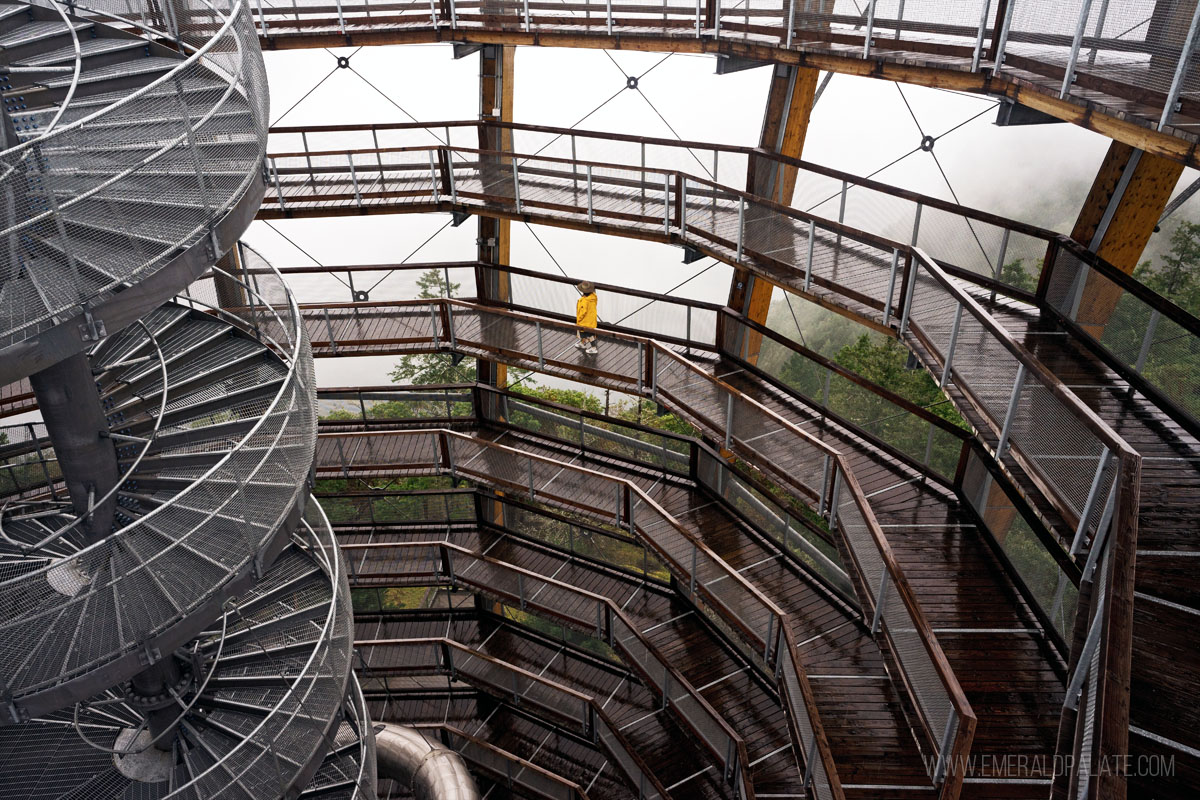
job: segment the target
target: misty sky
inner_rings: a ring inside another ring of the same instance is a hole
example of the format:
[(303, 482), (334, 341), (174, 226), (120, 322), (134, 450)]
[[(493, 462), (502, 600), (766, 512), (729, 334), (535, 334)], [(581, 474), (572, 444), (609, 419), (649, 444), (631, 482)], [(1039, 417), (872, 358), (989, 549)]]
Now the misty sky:
[[(807, 160), (865, 176), (918, 146), (922, 132), (936, 136), (988, 108), (988, 112), (938, 141), (935, 151), (960, 203), (1063, 231), (1069, 230), (1109, 143), (1105, 138), (1069, 124), (1001, 128), (993, 125), (995, 100), (835, 74), (813, 112), (803, 156)], [(716, 57), (626, 52), (519, 47), (516, 56), (515, 118), (518, 122), (568, 127), (587, 116), (578, 128), (751, 146), (757, 145), (770, 71), (766, 67), (723, 76), (714, 75)], [(478, 55), (455, 61), (450, 44), (368, 47), (351, 56), (352, 70), (338, 70), (293, 109), (293, 105), (336, 66), (334, 55), (350, 55), (353, 49), (267, 53), (272, 121), (288, 125), (387, 122), (434, 121), (474, 119), (478, 116)], [(513, 224), (512, 264), (557, 273), (551, 254), (569, 275), (665, 292), (711, 262), (683, 266), (677, 247), (535, 226), (541, 244), (524, 225)], [(441, 214), (375, 216), (275, 222), (277, 229), (324, 264), (392, 263), (406, 258), (449, 218)], [(919, 151), (878, 175), (878, 180), (947, 199), (955, 199), (930, 155)], [(320, 385), (384, 383), (392, 358), (318, 360)], [(413, 261), (474, 260), (476, 227), (473, 221), (441, 232), (411, 257)], [(244, 238), (278, 267), (313, 263), (263, 222), (255, 222)], [(727, 299), (730, 269), (718, 264), (675, 293), (718, 303)], [(318, 276), (292, 280), (300, 300), (339, 299), (349, 291), (332, 279)], [(412, 274), (398, 273), (381, 282), (371, 299), (395, 299), (413, 296)], [(1200, 216), (1200, 205), (1194, 197), (1177, 215), (1185, 219)], [(642, 75), (640, 93), (623, 89), (626, 75)], [(1188, 169), (1176, 190), (1182, 190), (1200, 174)], [(468, 274), (462, 292), (473, 293)]]

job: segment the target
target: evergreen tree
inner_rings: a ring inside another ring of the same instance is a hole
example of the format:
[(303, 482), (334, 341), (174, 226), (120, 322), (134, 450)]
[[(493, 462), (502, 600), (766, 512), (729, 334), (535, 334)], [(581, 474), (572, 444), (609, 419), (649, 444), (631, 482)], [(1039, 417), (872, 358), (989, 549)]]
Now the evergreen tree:
[[(458, 355), (442, 353), (428, 353), (402, 356), (388, 375), (395, 384), (424, 385), (475, 382), (477, 375), (474, 359), (464, 359)], [(418, 299), (434, 299), (453, 296), (461, 287), (460, 283), (449, 282), (445, 271), (432, 267), (417, 278)], [(529, 371), (511, 367), (508, 372), (510, 382), (522, 381), (531, 382)]]

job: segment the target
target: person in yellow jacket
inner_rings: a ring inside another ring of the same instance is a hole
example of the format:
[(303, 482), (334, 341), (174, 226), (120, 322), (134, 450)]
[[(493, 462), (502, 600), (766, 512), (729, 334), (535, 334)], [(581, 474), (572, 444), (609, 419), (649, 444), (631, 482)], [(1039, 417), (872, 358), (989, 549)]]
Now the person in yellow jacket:
[(583, 281), (577, 287), (581, 295), (577, 302), (576, 311), (576, 319), (578, 327), (576, 347), (588, 354), (597, 354), (595, 330), (598, 324), (597, 297), (593, 284), (589, 281)]

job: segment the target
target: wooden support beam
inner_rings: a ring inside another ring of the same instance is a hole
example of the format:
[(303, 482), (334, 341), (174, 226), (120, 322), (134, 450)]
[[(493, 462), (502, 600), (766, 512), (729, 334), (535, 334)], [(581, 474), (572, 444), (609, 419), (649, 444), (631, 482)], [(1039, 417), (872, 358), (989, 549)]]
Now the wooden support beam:
[[(1113, 141), (1102, 163), (1072, 232), (1072, 237), (1124, 272), (1132, 274), (1182, 173), (1184, 165)], [(1122, 293), (1119, 287), (1107, 280), (1090, 278), (1080, 291), (1076, 321), (1089, 333), (1099, 338)]]
[[(487, 121), (513, 122), (515, 46), (489, 44), (480, 49), (480, 119)], [(511, 243), (511, 220), (480, 215), (478, 219), (477, 257), (483, 265), (510, 265)], [(477, 297), (483, 302), (507, 302), (511, 297), (511, 279), (509, 273), (483, 268), (476, 268)], [(480, 129), (479, 148), (486, 151), (512, 151), (512, 130)], [(507, 385), (507, 364), (479, 360), (477, 372), (479, 381), (502, 388)], [(491, 165), (494, 170), (505, 169), (509, 163), (508, 159), (501, 158)]]
[[(759, 143), (760, 150), (799, 159), (801, 155), (815, 96), (819, 73), (817, 69), (776, 64), (771, 80)], [(752, 155), (748, 160), (747, 190), (753, 194), (771, 199), (781, 205), (790, 205), (798, 174), (796, 167)], [(732, 280), (729, 305), (757, 323), (765, 325), (769, 311), (774, 287), (770, 282), (744, 269), (736, 268)], [(743, 342), (735, 343), (741, 357), (752, 364), (757, 364), (762, 338), (761, 334), (750, 331)]]

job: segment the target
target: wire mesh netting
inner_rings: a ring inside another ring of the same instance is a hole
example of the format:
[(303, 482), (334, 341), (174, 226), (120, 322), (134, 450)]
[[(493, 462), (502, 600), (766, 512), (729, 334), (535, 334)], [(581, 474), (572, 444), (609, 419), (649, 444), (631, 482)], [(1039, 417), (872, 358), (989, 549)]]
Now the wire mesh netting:
[[(180, 38), (190, 57), (164, 63), (138, 88), (90, 95), (71, 102), (52, 131), (44, 135), (55, 109), (30, 111), (24, 141), (0, 155), (9, 213), (3, 234), (13, 241), (0, 264), (0, 347), (17, 344), (56, 324), (56, 320), (105, 299), (124, 284), (139, 281), (169, 263), (178, 252), (200, 242), (257, 181), (266, 139), (265, 71), (246, 3), (236, 2), (223, 7), (203, 5), (175, 7), (187, 14), (213, 21), (196, 23), (197, 33)], [(93, 9), (94, 17), (111, 23), (111, 13), (164, 23), (148, 8), (122, 4)]]
[[(247, 571), (256, 554), (271, 542), (282, 519), (297, 502), (304, 485), (315, 436), (314, 394), (311, 358), (294, 303), (272, 314), (283, 361), (264, 371), (260, 367), (263, 348), (246, 335), (229, 338), (230, 326), (203, 314), (194, 318), (177, 306), (163, 318), (185, 334), (193, 323), (212, 330), (206, 337), (181, 337), (176, 385), (161, 386), (154, 364), (125, 367), (125, 373), (144, 372), (147, 380), (128, 373), (116, 394), (145, 392), (129, 401), (127, 423), (158, 410), (155, 394), (171, 391), (155, 445), (181, 439), (191, 456), (204, 456), (191, 465), (174, 466), (149, 459), (123, 490), (131, 501), (150, 503), (122, 520), (123, 526), (113, 534), (70, 555), (5, 575), (0, 591), (9, 612), (0, 653), (7, 684), (20, 696), (83, 676), (100, 666), (129, 655), (183, 622), (224, 592), (232, 578)], [(224, 370), (207, 380), (209, 366), (187, 343), (235, 342), (250, 346), (244, 370)], [(223, 427), (236, 420), (245, 422), (230, 433)], [(251, 395), (239, 402), (239, 392), (249, 391)], [(207, 307), (195, 296), (189, 302)]]

